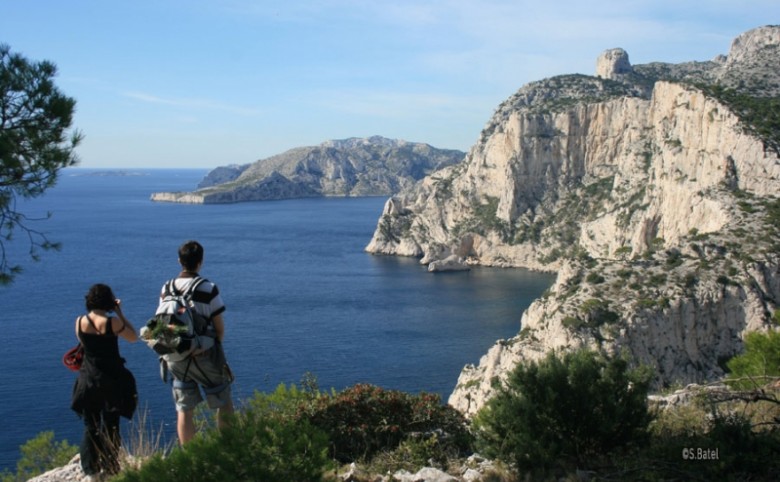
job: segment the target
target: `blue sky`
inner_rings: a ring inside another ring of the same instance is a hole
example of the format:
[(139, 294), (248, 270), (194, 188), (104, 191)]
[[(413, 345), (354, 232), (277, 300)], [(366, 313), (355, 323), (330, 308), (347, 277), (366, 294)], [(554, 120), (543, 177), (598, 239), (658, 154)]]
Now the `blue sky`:
[(3, 0), (0, 10), (0, 42), (33, 60), (51, 60), (59, 67), (57, 86), (78, 102), (74, 124), (86, 137), (77, 150), (83, 167), (211, 167), (252, 162), (295, 147), (319, 144), (325, 140), (376, 135), (428, 143), (436, 147), (469, 150), (497, 105), (529, 81), (566, 73), (594, 74), (596, 56), (608, 48), (623, 47), (633, 62), (706, 60), (728, 52), (732, 39), (744, 31), (763, 25), (780, 23), (779, 0), (630, 0), (608, 1), (443, 0), (423, 1), (393, 0), (222, 0)]

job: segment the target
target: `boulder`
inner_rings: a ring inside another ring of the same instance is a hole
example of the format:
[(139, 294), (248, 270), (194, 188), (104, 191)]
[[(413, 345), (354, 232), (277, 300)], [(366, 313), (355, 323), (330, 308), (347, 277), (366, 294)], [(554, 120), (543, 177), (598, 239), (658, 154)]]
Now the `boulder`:
[(433, 261), (428, 264), (428, 272), (435, 272), (460, 271), (470, 270), (470, 267), (466, 264), (464, 259), (456, 255), (451, 255), (441, 260)]

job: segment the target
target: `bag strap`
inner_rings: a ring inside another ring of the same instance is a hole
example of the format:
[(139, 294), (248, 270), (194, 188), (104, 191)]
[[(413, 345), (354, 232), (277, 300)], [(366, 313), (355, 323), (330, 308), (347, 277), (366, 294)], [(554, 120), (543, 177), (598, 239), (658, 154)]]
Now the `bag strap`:
[(163, 292), (163, 296), (167, 296), (178, 295), (179, 293), (175, 286), (175, 280), (176, 278), (167, 281), (164, 286)]
[(97, 328), (90, 316), (89, 317), (89, 314), (85, 315), (89, 323), (95, 331), (95, 332), (100, 335), (104, 334), (100, 332)]
[[(187, 291), (184, 296), (186, 300), (191, 301), (194, 294), (199, 286), (208, 280), (199, 276), (190, 284)], [(201, 315), (198, 313), (202, 318), (206, 319), (206, 328), (212, 324), (212, 318)], [(197, 310), (193, 308), (193, 311), (197, 314)]]
[(168, 296), (172, 295), (190, 297), (194, 294), (195, 290), (202, 284), (208, 280), (199, 276), (196, 276), (185, 291), (183, 292), (176, 288), (175, 282), (177, 278), (172, 279), (167, 282), (164, 286), (164, 295)]
[(197, 289), (200, 285), (207, 281), (206, 279), (199, 276), (197, 276), (190, 284), (187, 290), (184, 294), (186, 298), (191, 298)]

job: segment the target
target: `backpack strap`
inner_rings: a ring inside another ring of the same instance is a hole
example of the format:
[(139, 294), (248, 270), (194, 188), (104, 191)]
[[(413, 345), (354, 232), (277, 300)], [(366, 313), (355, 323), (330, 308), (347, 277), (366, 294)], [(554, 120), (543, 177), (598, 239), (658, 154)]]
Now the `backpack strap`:
[(186, 292), (183, 294), (190, 299), (200, 285), (207, 281), (206, 279), (199, 276), (197, 276), (191, 283), (188, 288)]
[(199, 286), (208, 280), (199, 276), (196, 276), (185, 291), (183, 292), (176, 288), (175, 282), (177, 278), (172, 279), (166, 282), (163, 289), (163, 295), (166, 296), (176, 295), (178, 296), (183, 295), (186, 297), (191, 297)]
[(176, 278), (167, 281), (164, 285), (163, 292), (163, 296), (170, 296), (182, 294), (176, 289), (175, 284), (175, 282)]

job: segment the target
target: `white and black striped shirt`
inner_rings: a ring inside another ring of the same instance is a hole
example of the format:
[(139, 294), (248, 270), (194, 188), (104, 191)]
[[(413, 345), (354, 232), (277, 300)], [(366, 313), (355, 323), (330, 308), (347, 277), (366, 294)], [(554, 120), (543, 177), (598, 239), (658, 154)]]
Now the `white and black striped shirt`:
[[(192, 299), (195, 311), (209, 320), (225, 311), (226, 309), (217, 287), (213, 282), (206, 280), (197, 287), (193, 294)], [(183, 273), (174, 279), (174, 288), (180, 293), (185, 293), (190, 287), (197, 275), (192, 275), (188, 273)], [(161, 289), (161, 301), (165, 294), (167, 282)]]

